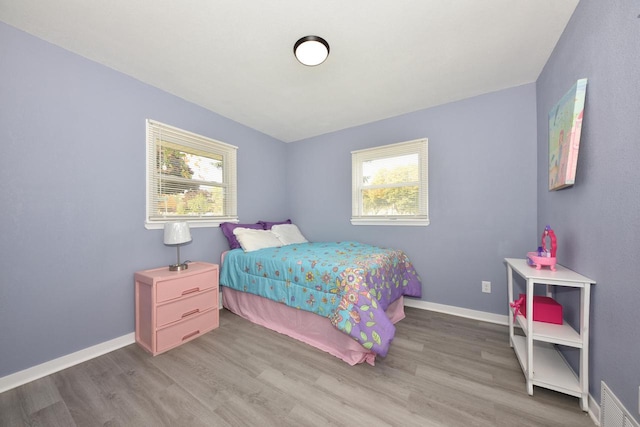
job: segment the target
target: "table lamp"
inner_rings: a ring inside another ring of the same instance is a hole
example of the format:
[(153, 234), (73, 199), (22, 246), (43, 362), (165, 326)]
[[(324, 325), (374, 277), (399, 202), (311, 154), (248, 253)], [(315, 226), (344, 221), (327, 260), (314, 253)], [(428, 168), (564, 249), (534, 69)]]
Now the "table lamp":
[(189, 265), (180, 262), (180, 245), (190, 242), (192, 239), (190, 233), (189, 227), (187, 222), (166, 222), (164, 228), (164, 245), (176, 245), (177, 249), (177, 263), (169, 266), (169, 271), (179, 271), (187, 269)]

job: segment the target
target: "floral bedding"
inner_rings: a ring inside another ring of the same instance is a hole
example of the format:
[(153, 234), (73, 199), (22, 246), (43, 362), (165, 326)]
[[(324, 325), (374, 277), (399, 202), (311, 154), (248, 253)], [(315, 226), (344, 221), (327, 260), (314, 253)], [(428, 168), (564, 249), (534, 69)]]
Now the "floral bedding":
[(421, 297), (421, 279), (405, 253), (400, 250), (382, 248), (355, 242), (311, 242), (274, 248), (268, 248), (246, 253), (241, 249), (233, 249), (226, 254), (220, 277), (220, 284), (241, 291), (256, 294), (298, 309), (309, 311), (328, 318), (336, 328), (352, 337), (364, 347), (384, 357), (395, 334), (395, 327), (384, 312), (390, 303), (402, 296)]

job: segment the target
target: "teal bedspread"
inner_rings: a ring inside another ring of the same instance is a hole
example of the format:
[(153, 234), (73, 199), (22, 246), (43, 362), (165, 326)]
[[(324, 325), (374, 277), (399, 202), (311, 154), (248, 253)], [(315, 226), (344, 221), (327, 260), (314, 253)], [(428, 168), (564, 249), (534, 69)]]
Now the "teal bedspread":
[(402, 296), (421, 297), (421, 279), (405, 253), (401, 250), (381, 248), (356, 242), (312, 242), (265, 249), (245, 253), (242, 249), (233, 249), (226, 254), (220, 276), (220, 284), (240, 291), (252, 293), (296, 308), (312, 312), (328, 318), (334, 326), (380, 356), (385, 356), (395, 333), (395, 327), (384, 312), (390, 303)]

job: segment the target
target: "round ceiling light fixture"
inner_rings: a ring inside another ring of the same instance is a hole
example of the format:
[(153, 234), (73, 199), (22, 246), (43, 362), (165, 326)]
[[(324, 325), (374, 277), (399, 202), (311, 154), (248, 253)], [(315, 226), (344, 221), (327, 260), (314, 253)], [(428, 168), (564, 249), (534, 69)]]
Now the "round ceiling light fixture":
[(306, 36), (299, 39), (294, 45), (293, 51), (297, 60), (304, 65), (309, 66), (316, 66), (324, 62), (328, 56), (330, 50), (329, 45), (323, 38), (316, 36)]

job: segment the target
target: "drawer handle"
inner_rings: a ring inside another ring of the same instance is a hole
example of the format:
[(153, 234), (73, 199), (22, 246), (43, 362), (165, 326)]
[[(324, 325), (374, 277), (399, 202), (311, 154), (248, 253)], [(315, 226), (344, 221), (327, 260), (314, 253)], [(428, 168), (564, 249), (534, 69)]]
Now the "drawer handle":
[(182, 341), (184, 341), (194, 336), (199, 334), (201, 332), (198, 330), (195, 331), (182, 337)]
[(200, 288), (198, 287), (183, 291), (182, 294), (183, 296), (192, 293), (201, 291), (200, 290)]
[(193, 310), (185, 313), (180, 317), (184, 318), (197, 313), (199, 312), (199, 309), (195, 309)]

